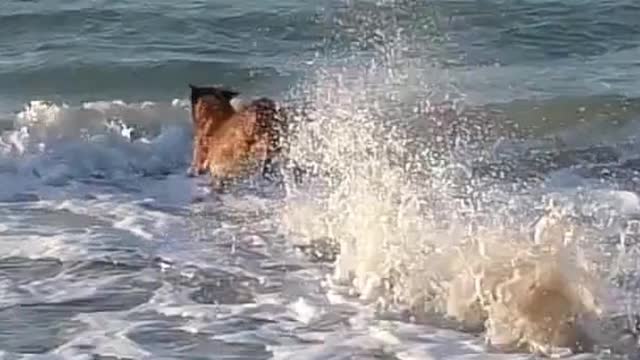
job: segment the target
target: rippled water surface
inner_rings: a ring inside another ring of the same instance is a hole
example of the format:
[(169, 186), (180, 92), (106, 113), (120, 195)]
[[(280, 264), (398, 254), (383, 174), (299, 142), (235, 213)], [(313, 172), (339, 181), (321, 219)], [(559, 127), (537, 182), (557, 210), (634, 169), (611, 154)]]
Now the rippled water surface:
[[(515, 359), (558, 354), (573, 358), (638, 358), (639, 185), (640, 5), (635, 1), (494, 1), (319, 1), (279, 0), (257, 1), (4, 1), (0, 3), (0, 353), (2, 359)], [(318, 172), (300, 185), (290, 181), (286, 171), (278, 181), (251, 178), (223, 194), (210, 193), (206, 178), (186, 178), (192, 136), (186, 84), (220, 83), (238, 89), (242, 97), (269, 96), (297, 106), (305, 116), (296, 117), (290, 156)], [(576, 336), (579, 346), (548, 346)], [(577, 314), (577, 321), (553, 321), (566, 313)]]

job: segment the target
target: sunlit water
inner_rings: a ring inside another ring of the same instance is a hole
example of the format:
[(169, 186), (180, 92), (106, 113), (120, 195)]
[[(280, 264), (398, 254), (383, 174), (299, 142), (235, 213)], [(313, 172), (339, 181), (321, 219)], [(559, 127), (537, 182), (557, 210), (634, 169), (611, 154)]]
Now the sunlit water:
[[(287, 0), (235, 6), (232, 2), (133, 3), (75, 1), (48, 5), (15, 1), (0, 4), (0, 215), (0, 352), (5, 359), (474, 359), (529, 358), (531, 353), (577, 358), (637, 358), (640, 204), (638, 196), (638, 49), (640, 8), (633, 2), (477, 2), (327, 1), (315, 5)], [(239, 88), (244, 96), (269, 95), (297, 105), (290, 156), (316, 172), (302, 184), (294, 184), (285, 170), (279, 180), (249, 179), (225, 194), (210, 194), (206, 178), (186, 178), (192, 132), (186, 95), (188, 82), (218, 82)]]

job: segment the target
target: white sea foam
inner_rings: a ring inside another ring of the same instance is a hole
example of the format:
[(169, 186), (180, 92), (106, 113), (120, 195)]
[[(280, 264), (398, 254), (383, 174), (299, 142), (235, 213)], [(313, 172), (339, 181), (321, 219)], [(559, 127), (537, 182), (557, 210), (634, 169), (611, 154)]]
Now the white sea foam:
[(148, 102), (129, 104), (119, 101), (107, 101), (84, 103), (80, 107), (43, 101), (31, 101), (15, 118), (14, 130), (5, 131), (0, 137), (0, 163), (4, 173), (20, 174), (30, 181), (34, 177), (40, 177), (43, 183), (55, 186), (66, 185), (72, 178), (85, 177), (119, 177), (143, 174), (153, 175), (178, 171), (188, 162), (191, 129), (188, 113), (181, 101), (175, 101), (171, 104), (153, 103)]

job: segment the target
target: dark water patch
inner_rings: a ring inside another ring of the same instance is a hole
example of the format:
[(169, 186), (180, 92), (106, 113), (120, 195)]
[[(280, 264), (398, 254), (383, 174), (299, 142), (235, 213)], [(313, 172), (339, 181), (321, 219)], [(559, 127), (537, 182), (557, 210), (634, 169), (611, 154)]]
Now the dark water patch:
[(7, 196), (9, 197), (0, 198), (0, 202), (13, 203), (14, 203), (36, 202), (40, 201), (40, 197), (36, 194), (32, 193), (18, 193)]
[[(140, 267), (154, 267), (154, 261), (149, 258), (148, 252), (154, 248), (156, 244), (150, 243), (145, 239), (142, 239), (128, 231), (120, 229), (107, 228), (92, 230), (92, 235), (99, 234), (94, 241), (87, 245), (88, 250), (95, 253), (99, 253), (101, 255), (87, 262), (97, 261), (105, 263), (108, 268), (112, 263), (119, 268), (126, 267), (131, 267), (133, 271)], [(69, 262), (69, 266), (77, 266), (81, 270), (84, 265), (78, 265), (78, 262)]]
[(14, 226), (7, 230), (0, 232), (3, 236), (21, 236), (26, 237), (33, 236), (44, 237), (51, 236), (50, 232), (46, 230), (41, 230), (25, 228), (22, 228), (18, 226)]
[(113, 291), (98, 291), (98, 294), (88, 297), (79, 298), (60, 302), (48, 303), (39, 303), (21, 304), (19, 307), (25, 311), (32, 311), (40, 313), (55, 313), (66, 314), (70, 317), (73, 315), (81, 313), (91, 313), (129, 310), (137, 306), (145, 303), (151, 298), (151, 294), (148, 290), (136, 289), (131, 287), (123, 288), (119, 289), (113, 289)]
[(189, 333), (183, 330), (167, 327), (165, 322), (155, 322), (139, 326), (127, 334), (128, 338), (146, 348), (153, 351), (161, 350), (168, 350), (186, 348), (195, 346), (199, 343), (208, 341), (208, 334), (197, 334)]
[(0, 277), (8, 279), (17, 284), (25, 284), (33, 281), (37, 281), (49, 278), (53, 278), (63, 271), (63, 262), (54, 258), (47, 258), (33, 259), (21, 257), (7, 257), (0, 259)]
[(245, 332), (253, 332), (259, 330), (265, 326), (277, 324), (278, 322), (274, 320), (242, 315), (239, 315), (220, 320), (207, 326), (204, 330), (204, 332), (215, 334), (229, 334)]
[(631, 158), (633, 159), (628, 159), (623, 162), (620, 166), (621, 168), (633, 171), (640, 171), (640, 158)]
[(140, 311), (134, 311), (127, 315), (129, 320), (136, 322), (146, 323), (150, 322), (161, 323), (168, 327), (179, 327), (185, 324), (188, 319), (187, 319), (181, 315), (167, 315), (154, 310), (144, 310)]
[(244, 304), (253, 303), (255, 300), (251, 287), (244, 286), (237, 283), (232, 279), (219, 280), (200, 284), (197, 290), (193, 291), (189, 296), (190, 299), (199, 304)]
[(49, 311), (45, 308), (24, 306), (17, 305), (0, 310), (0, 343), (0, 347), (5, 351), (26, 354), (42, 354), (51, 351), (69, 341), (82, 333), (86, 327), (82, 322), (71, 320), (73, 314), (69, 312)]
[[(86, 282), (92, 284), (98, 279), (100, 285), (88, 285), (94, 287), (94, 293), (87, 296), (72, 297), (68, 300), (56, 301), (44, 301), (39, 297), (27, 292), (25, 302), (2, 310), (6, 317), (12, 316), (37, 319), (42, 317), (41, 321), (45, 322), (50, 318), (52, 323), (62, 322), (66, 319), (71, 319), (78, 314), (87, 313), (129, 310), (147, 302), (161, 285), (160, 281), (154, 280), (154, 273), (145, 274), (141, 266), (119, 264), (106, 261), (95, 261), (64, 263), (56, 259), (40, 259), (34, 260), (16, 257), (0, 259), (0, 275), (11, 280), (13, 286), (18, 286), (17, 291), (22, 291), (21, 285), (37, 289), (41, 286), (35, 282), (44, 281), (45, 290), (50, 292), (50, 288), (57, 280), (70, 282), (74, 284)], [(39, 321), (35, 321), (32, 326), (39, 326)], [(73, 296), (69, 293), (66, 297)], [(60, 291), (65, 292), (61, 287)]]
[(92, 360), (135, 360), (135, 359), (127, 357), (114, 356), (108, 355), (92, 354), (91, 357)]
[(260, 281), (252, 277), (239, 275), (215, 269), (202, 269), (193, 267), (188, 270), (177, 271), (172, 269), (164, 273), (163, 280), (175, 285), (192, 289), (189, 296), (193, 301), (203, 304), (241, 304), (254, 302), (254, 297), (260, 287)]
[(160, 181), (165, 180), (169, 176), (176, 173), (182, 173), (185, 168), (181, 167), (177, 169), (169, 169), (151, 170), (143, 169), (139, 174), (141, 177)]
[(269, 273), (285, 273), (299, 271), (304, 269), (306, 267), (299, 265), (294, 264), (280, 263), (269, 262), (267, 263), (263, 263), (260, 265), (260, 269), (265, 271)]
[[(88, 313), (110, 311), (122, 311), (129, 310), (139, 305), (146, 303), (152, 296), (154, 291), (161, 286), (160, 282), (151, 280), (138, 278), (140, 274), (128, 276), (114, 276), (112, 281), (95, 289), (95, 293), (89, 296), (78, 297), (67, 300), (54, 302), (36, 302), (18, 305), (22, 310), (43, 313), (47, 313), (66, 314), (70, 316), (81, 313)], [(75, 281), (94, 279), (104, 279), (107, 275), (103, 273), (97, 273), (81, 278), (74, 278)]]
[(251, 249), (252, 246), (247, 246), (241, 242), (237, 242), (232, 240), (231, 242), (215, 242), (214, 246), (220, 251), (221, 250), (228, 254), (232, 254), (234, 257), (248, 261), (263, 261), (269, 259), (269, 255), (261, 251)]
[(157, 356), (167, 356), (194, 359), (210, 359), (213, 354), (220, 359), (256, 359), (268, 359), (272, 357), (271, 353), (267, 351), (265, 346), (261, 344), (241, 343), (232, 343), (219, 340), (212, 338), (213, 334), (193, 333), (189, 333), (183, 330), (169, 328), (165, 328), (162, 323), (151, 324), (140, 326), (128, 333), (128, 338), (137, 343), (144, 349), (153, 353)]
[(188, 217), (191, 213), (191, 210), (187, 207), (178, 205), (164, 204), (155, 201), (151, 202), (142, 202), (137, 205), (142, 208), (147, 210), (160, 212), (176, 216)]
[(102, 259), (87, 261), (69, 262), (64, 264), (64, 268), (65, 274), (76, 277), (85, 278), (109, 276), (128, 275), (134, 275), (149, 267), (149, 262), (143, 259), (138, 259), (132, 258), (130, 253), (126, 258), (121, 260), (109, 259)]

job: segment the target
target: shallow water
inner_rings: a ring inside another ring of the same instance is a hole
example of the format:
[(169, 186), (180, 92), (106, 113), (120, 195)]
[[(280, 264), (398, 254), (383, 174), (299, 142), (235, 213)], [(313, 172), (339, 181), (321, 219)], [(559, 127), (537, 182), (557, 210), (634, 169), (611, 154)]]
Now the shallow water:
[[(638, 252), (638, 63), (640, 7), (633, 1), (433, 1), (261, 1), (239, 5), (230, 1), (143, 2), (101, 1), (10, 1), (0, 4), (0, 353), (5, 359), (343, 359), (530, 359), (530, 350), (562, 354), (568, 349), (546, 349), (527, 320), (526, 300), (544, 309), (565, 309), (545, 296), (508, 298), (536, 274), (540, 283), (562, 294), (584, 313), (594, 310), (599, 318), (581, 319), (580, 326), (598, 345), (571, 358), (637, 357)], [(293, 185), (285, 172), (280, 182), (251, 179), (223, 195), (209, 193), (205, 178), (191, 179), (184, 175), (190, 157), (191, 135), (186, 83), (224, 83), (240, 90), (245, 98), (260, 94), (306, 106), (290, 154), (300, 162), (322, 170), (302, 185)], [(523, 348), (509, 349), (510, 330), (523, 330)], [(476, 299), (490, 293), (496, 298), (475, 309)], [(551, 241), (550, 254), (534, 243)]]

